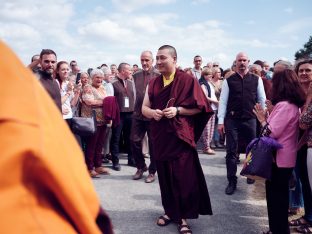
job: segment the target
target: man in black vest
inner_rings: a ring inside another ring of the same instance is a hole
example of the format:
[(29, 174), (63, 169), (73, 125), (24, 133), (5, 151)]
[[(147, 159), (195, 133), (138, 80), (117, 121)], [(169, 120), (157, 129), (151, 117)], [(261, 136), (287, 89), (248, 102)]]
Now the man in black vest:
[[(258, 101), (264, 108), (266, 98), (262, 80), (261, 78), (253, 74), (248, 71), (249, 59), (246, 53), (240, 52), (236, 57), (236, 72), (223, 82), (219, 105), (218, 118), (218, 131), (223, 134), (225, 131), (226, 139), (226, 161), (228, 185), (226, 188), (225, 193), (229, 195), (233, 194), (236, 189), (237, 179), (236, 175), (237, 169), (237, 163), (236, 165), (238, 150), (238, 135), (248, 143), (256, 137), (256, 117), (253, 113), (254, 106)], [(253, 183), (253, 180), (247, 180), (247, 183)]]

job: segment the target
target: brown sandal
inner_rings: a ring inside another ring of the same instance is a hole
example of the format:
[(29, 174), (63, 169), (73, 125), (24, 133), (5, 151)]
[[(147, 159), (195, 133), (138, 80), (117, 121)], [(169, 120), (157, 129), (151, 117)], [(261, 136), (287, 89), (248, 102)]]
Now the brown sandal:
[(189, 225), (185, 224), (178, 224), (178, 230), (180, 234), (192, 234), (192, 230), (191, 230)]
[[(166, 226), (171, 223), (171, 219), (166, 217), (163, 215), (162, 215), (158, 218), (157, 223), (157, 225), (160, 226)], [(160, 221), (164, 221), (162, 223), (158, 222)]]
[(310, 224), (304, 224), (306, 225), (302, 225), (297, 228), (296, 231), (300, 233), (312, 233), (312, 225)]
[(289, 221), (289, 226), (299, 226), (309, 224), (309, 222), (308, 222), (302, 217), (300, 217), (300, 218)]
[(99, 174), (94, 170), (89, 170), (89, 175), (90, 173), (91, 178), (100, 178), (98, 176)]
[(101, 174), (105, 174), (106, 175), (110, 174), (109, 170), (107, 168), (103, 167), (99, 167), (95, 168), (96, 173)]

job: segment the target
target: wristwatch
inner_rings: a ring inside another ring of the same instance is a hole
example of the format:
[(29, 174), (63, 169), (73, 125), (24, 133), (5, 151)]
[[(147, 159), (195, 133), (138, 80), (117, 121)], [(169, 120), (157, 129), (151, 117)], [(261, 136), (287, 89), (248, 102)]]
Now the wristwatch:
[(177, 117), (180, 113), (179, 107), (176, 107), (176, 115)]

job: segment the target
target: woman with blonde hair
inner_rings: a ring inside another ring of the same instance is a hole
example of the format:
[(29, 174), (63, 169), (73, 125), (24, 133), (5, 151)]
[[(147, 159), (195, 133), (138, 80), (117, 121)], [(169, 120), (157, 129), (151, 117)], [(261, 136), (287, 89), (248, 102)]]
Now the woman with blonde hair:
[(204, 143), (204, 147), (203, 152), (210, 155), (214, 155), (215, 151), (211, 149), (210, 144), (212, 140), (214, 132), (215, 120), (216, 113), (217, 109), (219, 103), (215, 94), (215, 88), (212, 82), (213, 73), (211, 69), (209, 68), (204, 68), (201, 74), (201, 79), (200, 77), (199, 82), (204, 93), (209, 102), (210, 102), (212, 110), (214, 111), (214, 113), (209, 120), (206, 125), (202, 134)]

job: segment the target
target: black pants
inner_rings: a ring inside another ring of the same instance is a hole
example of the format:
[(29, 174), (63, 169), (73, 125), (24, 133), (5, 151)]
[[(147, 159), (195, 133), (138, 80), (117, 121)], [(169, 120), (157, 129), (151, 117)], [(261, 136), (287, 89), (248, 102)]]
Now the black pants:
[(132, 121), (131, 138), (131, 150), (136, 163), (137, 169), (142, 169), (146, 166), (144, 156), (142, 152), (142, 141), (146, 133), (146, 131), (149, 139), (148, 143), (149, 145), (150, 160), (149, 171), (150, 174), (155, 174), (156, 172), (156, 165), (154, 160), (154, 156), (152, 150), (152, 143), (151, 141), (149, 128), (150, 122), (137, 119), (133, 119)]
[(289, 193), (289, 180), (292, 174), (293, 168), (278, 168), (274, 162), (272, 165), (272, 176), (271, 181), (266, 180), (266, 195), (269, 224), (270, 231), (274, 234), (289, 234), (290, 232), (288, 222)]
[(226, 118), (225, 121), (226, 146), (226, 159), (227, 175), (228, 181), (233, 181), (236, 183), (237, 179), (236, 174), (237, 170), (237, 166), (238, 142), (238, 138), (242, 138), (248, 143), (256, 137), (256, 119), (230, 119)]
[(114, 163), (118, 163), (119, 161), (119, 143), (121, 135), (122, 130), (123, 131), (126, 151), (128, 155), (128, 160), (134, 159), (132, 157), (132, 155), (130, 145), (130, 137), (132, 118), (132, 112), (121, 112), (120, 115), (120, 124), (114, 128), (112, 130), (112, 135), (110, 149), (111, 147), (112, 161)]

